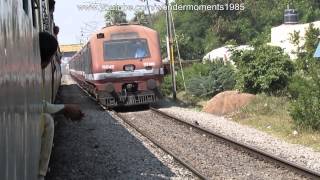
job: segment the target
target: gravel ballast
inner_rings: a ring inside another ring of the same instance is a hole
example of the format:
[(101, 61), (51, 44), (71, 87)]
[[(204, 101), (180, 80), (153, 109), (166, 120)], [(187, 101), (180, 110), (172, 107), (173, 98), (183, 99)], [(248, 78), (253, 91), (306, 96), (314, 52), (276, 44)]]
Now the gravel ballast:
[(211, 136), (207, 136), (195, 129), (159, 115), (151, 111), (140, 111), (136, 112), (122, 113), (121, 116), (123, 116), (148, 134), (170, 150), (179, 155), (179, 157), (184, 159), (199, 171), (211, 179), (305, 179), (305, 178), (289, 169), (281, 167), (277, 164), (266, 162), (240, 149), (236, 148), (225, 142)]
[(97, 103), (93, 101), (74, 84), (70, 77), (63, 77), (62, 81), (63, 85), (58, 96), (58, 103), (66, 103), (79, 104), (86, 115), (84, 119), (78, 123), (67, 120), (60, 116), (55, 117), (58, 123), (55, 130), (54, 146), (49, 167), (50, 171), (47, 175), (46, 180), (90, 180), (119, 179), (195, 179), (192, 173), (179, 164), (174, 161), (171, 156), (163, 152), (137, 133), (132, 130), (128, 130), (123, 123), (115, 119), (107, 112), (103, 110)]
[(234, 139), (237, 141), (253, 146), (257, 148), (273, 154), (277, 156), (288, 160), (318, 172), (320, 172), (320, 153), (315, 151), (310, 148), (299, 145), (293, 144), (288, 143), (284, 141), (274, 137), (266, 133), (244, 125), (242, 125), (225, 118), (202, 112), (197, 112), (189, 109), (177, 107), (171, 107), (167, 108), (160, 108), (160, 110), (180, 119), (182, 119), (193, 124), (196, 120), (199, 124), (199, 126), (204, 127), (213, 131)]
[[(57, 117), (59, 122), (56, 129), (55, 144), (50, 165), (51, 172), (48, 174), (47, 179), (156, 179), (195, 179), (192, 173), (173, 160), (172, 157), (160, 150), (145, 138), (117, 118), (104, 111), (75, 85), (69, 76), (64, 76), (62, 80), (64, 85), (58, 97), (62, 103), (73, 103), (80, 104), (87, 116), (82, 122), (78, 123), (71, 122), (61, 117)], [(189, 109), (174, 107), (167, 108), (160, 108), (160, 110), (178, 118), (193, 123), (197, 121), (201, 126), (244, 143), (266, 151), (283, 158), (314, 170), (320, 172), (320, 153), (313, 151), (312, 149), (297, 145), (290, 144), (250, 127), (236, 123), (228, 119), (201, 112), (197, 112)], [(237, 176), (246, 179), (252, 179), (254, 174), (249, 173), (248, 176)], [(229, 179), (222, 176), (216, 179)], [(269, 177), (263, 179), (278, 179)]]

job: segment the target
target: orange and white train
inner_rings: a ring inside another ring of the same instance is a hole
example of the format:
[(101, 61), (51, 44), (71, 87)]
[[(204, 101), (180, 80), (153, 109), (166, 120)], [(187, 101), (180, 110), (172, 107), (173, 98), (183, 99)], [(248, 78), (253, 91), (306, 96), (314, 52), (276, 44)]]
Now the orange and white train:
[(77, 53), (72, 57), (69, 63), (70, 67), (70, 74), (82, 87), (95, 96), (100, 103), (108, 107), (124, 106), (144, 104), (149, 104), (156, 101), (161, 95), (159, 90), (164, 74), (161, 58), (159, 35), (156, 31), (145, 26), (137, 25), (122, 24), (103, 28), (102, 30), (93, 34), (86, 45)]

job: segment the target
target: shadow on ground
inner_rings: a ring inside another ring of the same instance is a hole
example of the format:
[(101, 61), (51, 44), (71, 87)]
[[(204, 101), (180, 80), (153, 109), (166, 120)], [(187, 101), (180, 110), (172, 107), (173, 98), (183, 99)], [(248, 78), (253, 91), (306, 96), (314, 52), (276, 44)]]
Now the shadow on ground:
[(88, 97), (75, 85), (67, 85), (60, 88), (58, 103), (68, 103), (79, 104), (86, 115), (84, 119), (80, 122), (72, 122), (60, 116), (56, 116), (57, 125), (55, 131), (54, 146), (51, 158), (50, 167), (50, 171), (46, 178), (50, 180), (77, 180), (88, 179), (92, 180), (107, 179), (168, 179), (176, 175), (152, 154), (141, 142), (132, 135), (121, 125), (115, 120), (95, 102)]

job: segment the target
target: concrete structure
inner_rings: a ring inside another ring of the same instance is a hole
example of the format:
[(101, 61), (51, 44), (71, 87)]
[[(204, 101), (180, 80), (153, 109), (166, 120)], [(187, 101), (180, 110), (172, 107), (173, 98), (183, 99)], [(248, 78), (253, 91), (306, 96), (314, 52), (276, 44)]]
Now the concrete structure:
[(69, 74), (69, 61), (73, 55), (80, 51), (83, 46), (82, 44), (72, 44), (68, 45), (60, 45), (60, 51), (61, 51), (63, 55), (62, 56), (61, 63), (62, 61), (61, 66), (62, 74)]
[(63, 52), (76, 52), (80, 50), (81, 50), (81, 49), (83, 45), (84, 44), (70, 44), (66, 45), (60, 45), (60, 50)]
[[(299, 47), (303, 46), (305, 42), (305, 35), (311, 23), (308, 23), (304, 24), (283, 24), (279, 26), (271, 28), (271, 41), (269, 45), (277, 46), (281, 47), (284, 51), (286, 53), (290, 56), (291, 59), (295, 59), (297, 58), (295, 52), (297, 51), (298, 47), (292, 43), (292, 36), (295, 32), (299, 32), (300, 38), (300, 42)], [(320, 21), (315, 21), (317, 22), (312, 22), (315, 28), (319, 28), (320, 30)]]
[(319, 44), (314, 55), (315, 58), (320, 58), (320, 42)]
[(63, 54), (62, 61), (63, 63), (67, 63), (67, 62), (76, 52), (80, 51), (83, 45), (84, 44), (71, 44), (67, 45), (60, 45), (60, 50)]
[[(318, 46), (314, 55), (315, 58), (320, 58), (320, 42), (319, 42)], [(320, 36), (317, 38), (320, 40)]]

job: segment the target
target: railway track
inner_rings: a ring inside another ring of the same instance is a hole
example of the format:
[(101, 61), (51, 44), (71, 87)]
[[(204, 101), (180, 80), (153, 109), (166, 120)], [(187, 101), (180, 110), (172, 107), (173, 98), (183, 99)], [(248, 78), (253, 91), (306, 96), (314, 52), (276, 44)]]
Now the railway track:
[[(192, 124), (151, 107), (149, 111), (154, 114), (156, 114), (170, 121), (180, 124), (180, 126), (183, 126), (190, 130), (194, 129), (204, 137), (211, 137), (219, 140), (225, 142), (229, 146), (249, 154), (249, 156), (253, 156), (260, 161), (265, 161), (281, 168), (286, 168), (285, 172), (287, 176), (289, 172), (293, 173), (293, 179), (320, 179), (320, 173), (306, 168), (299, 165), (273, 155), (269, 153), (251, 146), (236, 141), (231, 138), (222, 135), (211, 131), (203, 127), (200, 127), (196, 124)], [(111, 110), (114, 114), (120, 118), (126, 123), (148, 139), (164, 151), (169, 154), (180, 163), (196, 175), (200, 179), (213, 179), (220, 176), (217, 173), (216, 176), (208, 175), (204, 172), (188, 158), (184, 158), (180, 153), (178, 153), (171, 149), (159, 140), (151, 135), (148, 131), (138, 126), (135, 122), (136, 119), (131, 117), (133, 115), (132, 112), (126, 113), (121, 113)], [(79, 86), (92, 100), (97, 101), (89, 93)], [(143, 115), (148, 114), (144, 112), (140, 113), (138, 111), (138, 117), (143, 119)], [(248, 177), (244, 179), (260, 179), (257, 177)], [(292, 179), (287, 177), (281, 177), (281, 179)], [(100, 104), (101, 107), (106, 110), (104, 106)], [(274, 179), (278, 179), (280, 178), (275, 177)], [(224, 178), (223, 174), (221, 177)], [(155, 119), (155, 117), (152, 118)], [(243, 179), (243, 177), (240, 178)]]
[(119, 113), (115, 111), (112, 112), (115, 114), (120, 118), (126, 123), (129, 125), (152, 142), (154, 144), (164, 151), (169, 154), (176, 160), (192, 172), (200, 179), (204, 179), (205, 180), (210, 179), (207, 177), (195, 168), (184, 159), (179, 157), (179, 155), (167, 148), (160, 142), (142, 130), (137, 126), (133, 123), (128, 120), (123, 116)]
[[(113, 111), (116, 115), (163, 150), (174, 157), (178, 161), (201, 179), (231, 178), (242, 179), (320, 179), (320, 174), (316, 172), (280, 158), (268, 153), (250, 146), (235, 141), (229, 138), (210, 131), (195, 124), (191, 124), (151, 107), (149, 111), (121, 113)], [(218, 154), (214, 151), (220, 151)], [(168, 136), (167, 141), (165, 136)], [(231, 161), (229, 164), (227, 161)]]
[(178, 155), (166, 148), (159, 142), (146, 134), (136, 126), (125, 118), (119, 113), (117, 111), (111, 110), (110, 110), (103, 105), (98, 102), (96, 98), (92, 96), (88, 91), (83, 88), (77, 83), (77, 86), (93, 101), (97, 102), (101, 108), (107, 111), (109, 111), (113, 113), (127, 124), (133, 128), (143, 136), (150, 140), (151, 142), (160, 148), (160, 149), (169, 154), (177, 161), (180, 163), (189, 170), (194, 173), (194, 175), (198, 177), (200, 179), (209, 179), (209, 178), (202, 174), (186, 161), (180, 158), (179, 157)]

